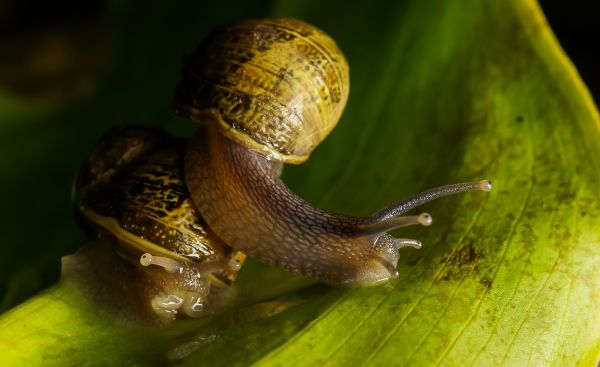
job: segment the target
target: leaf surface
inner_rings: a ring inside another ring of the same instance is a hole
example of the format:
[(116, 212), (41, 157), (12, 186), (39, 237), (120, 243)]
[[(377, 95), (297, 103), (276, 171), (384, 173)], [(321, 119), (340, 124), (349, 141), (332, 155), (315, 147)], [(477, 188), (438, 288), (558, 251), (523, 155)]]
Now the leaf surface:
[[(122, 328), (109, 321), (65, 281), (0, 317), (0, 346), (13, 352), (0, 355), (5, 363), (161, 364), (180, 357), (183, 365), (261, 366), (292, 365), (558, 365), (594, 365), (600, 353), (600, 220), (600, 118), (586, 88), (556, 42), (536, 3), (529, 1), (434, 0), (368, 3), (274, 1), (268, 9), (245, 9), (255, 16), (293, 16), (312, 22), (333, 36), (347, 55), (351, 68), (351, 98), (340, 124), (305, 165), (287, 168), (283, 178), (296, 192), (318, 207), (354, 215), (367, 215), (392, 202), (427, 188), (454, 182), (489, 179), (495, 184), (492, 193), (470, 193), (433, 202), (422, 208), (435, 218), (432, 227), (399, 231), (400, 236), (420, 239), (425, 246), (421, 251), (404, 250), (398, 268), (399, 278), (383, 286), (348, 290), (312, 285), (252, 261), (242, 273), (237, 307), (204, 321), (179, 323), (159, 329)], [(112, 112), (101, 112), (86, 123), (95, 124), (87, 140), (116, 120), (131, 122), (157, 121), (181, 132), (182, 121), (169, 117), (170, 94), (177, 80), (178, 63), (171, 57), (162, 69), (155, 59), (133, 71), (130, 59), (149, 50), (149, 42), (134, 43), (136, 32), (122, 41), (129, 47), (116, 73), (132, 70), (133, 76), (108, 82), (106, 89), (85, 111), (74, 112), (69, 127), (76, 126), (75, 121), (112, 105)], [(157, 49), (177, 55), (192, 49), (211, 27), (197, 24), (203, 16), (189, 3), (164, 22), (187, 32), (174, 45), (159, 37)], [(244, 13), (227, 14), (224, 9), (210, 9), (218, 20), (235, 21)], [(41, 262), (47, 263), (66, 250), (56, 243)], [(64, 165), (71, 168), (85, 155), (82, 147), (70, 149), (81, 154)], [(165, 9), (155, 7), (148, 12), (157, 18)], [(151, 30), (160, 26), (137, 20)], [(151, 79), (163, 88), (148, 88)], [(62, 239), (74, 237), (67, 229)]]

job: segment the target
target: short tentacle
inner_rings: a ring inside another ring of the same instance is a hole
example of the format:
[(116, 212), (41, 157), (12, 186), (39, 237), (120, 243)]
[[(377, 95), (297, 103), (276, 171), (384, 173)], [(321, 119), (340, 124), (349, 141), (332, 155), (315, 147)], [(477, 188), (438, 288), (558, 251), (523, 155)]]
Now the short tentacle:
[(191, 293), (187, 294), (183, 303), (182, 310), (185, 314), (191, 317), (198, 317), (203, 312), (205, 308), (205, 304), (206, 300), (204, 296), (196, 294)]
[(173, 294), (165, 295), (156, 296), (151, 302), (151, 306), (154, 311), (160, 316), (169, 319), (174, 319), (177, 315), (179, 310), (184, 302), (183, 298), (177, 295)]
[(412, 247), (416, 249), (421, 249), (422, 245), (421, 241), (414, 239), (394, 238), (394, 245), (395, 243), (397, 249), (403, 248), (406, 247)]

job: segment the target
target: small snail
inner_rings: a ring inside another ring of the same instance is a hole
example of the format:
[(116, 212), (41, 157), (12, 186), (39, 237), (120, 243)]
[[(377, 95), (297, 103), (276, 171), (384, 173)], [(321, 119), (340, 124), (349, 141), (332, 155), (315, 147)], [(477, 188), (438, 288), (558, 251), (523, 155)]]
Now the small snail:
[(78, 174), (75, 187), (79, 214), (101, 234), (113, 236), (119, 240), (118, 253), (138, 267), (141, 273), (135, 289), (157, 315), (167, 318), (174, 318), (179, 312), (195, 318), (218, 303), (228, 290), (244, 260), (245, 255), (229, 247), (211, 231), (197, 214), (183, 180), (183, 159), (186, 142), (181, 139), (173, 139), (163, 131), (146, 127), (114, 128), (107, 133)]
[(329, 133), (338, 121), (345, 106), (349, 90), (348, 66), (344, 56), (334, 41), (322, 31), (301, 21), (292, 19), (264, 19), (243, 22), (212, 35), (193, 55), (185, 67), (175, 100), (176, 113), (209, 127), (200, 129), (191, 140), (185, 159), (185, 178), (193, 201), (210, 228), (230, 246), (261, 261), (334, 286), (359, 286), (379, 283), (398, 276), (396, 268), (400, 249), (409, 246), (418, 248), (422, 245), (418, 240), (393, 238), (387, 232), (396, 228), (415, 224), (430, 225), (431, 217), (425, 213), (415, 216), (400, 215), (433, 199), (470, 190), (492, 190), (488, 181), (450, 185), (426, 191), (387, 207), (366, 218), (358, 218), (333, 214), (314, 208), (289, 190), (278, 176), (277, 162), (298, 164), (306, 160), (312, 151)]

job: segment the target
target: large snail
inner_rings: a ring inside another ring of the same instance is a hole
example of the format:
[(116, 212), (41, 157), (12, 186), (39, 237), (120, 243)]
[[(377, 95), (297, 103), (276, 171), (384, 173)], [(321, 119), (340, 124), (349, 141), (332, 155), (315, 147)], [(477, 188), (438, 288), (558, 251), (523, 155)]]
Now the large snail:
[(244, 254), (229, 247), (208, 228), (191, 203), (183, 178), (183, 157), (186, 144), (185, 140), (171, 138), (163, 131), (147, 127), (130, 126), (114, 128), (107, 133), (80, 169), (75, 185), (75, 197), (78, 211), (85, 225), (102, 236), (107, 235), (118, 239), (117, 252), (132, 265), (138, 268), (135, 280), (130, 278), (132, 298), (141, 298), (143, 307), (150, 306), (153, 313), (165, 318), (171, 319), (182, 313), (194, 318), (216, 308), (228, 296), (229, 288), (245, 258)]
[(359, 218), (332, 214), (313, 207), (291, 192), (278, 177), (278, 163), (302, 163), (338, 122), (346, 103), (349, 90), (348, 66), (344, 56), (334, 41), (322, 31), (302, 21), (291, 19), (262, 19), (239, 23), (212, 35), (192, 56), (185, 67), (175, 98), (176, 112), (206, 127), (199, 129), (190, 142), (185, 160), (185, 179), (194, 204), (210, 228), (230, 246), (258, 260), (334, 286), (358, 286), (379, 283), (398, 276), (396, 268), (399, 257), (399, 249), (408, 246), (419, 248), (421, 244), (418, 240), (393, 238), (387, 232), (396, 228), (415, 224), (430, 225), (431, 217), (425, 213), (415, 216), (400, 215), (433, 199), (470, 190), (492, 190), (489, 181), (450, 185), (426, 191), (389, 206), (366, 218)]

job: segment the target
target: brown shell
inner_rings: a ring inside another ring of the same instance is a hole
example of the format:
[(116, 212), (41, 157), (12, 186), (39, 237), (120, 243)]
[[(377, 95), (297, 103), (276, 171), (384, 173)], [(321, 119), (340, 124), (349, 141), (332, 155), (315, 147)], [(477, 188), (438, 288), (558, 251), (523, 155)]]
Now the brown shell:
[(185, 67), (175, 100), (176, 112), (200, 123), (216, 123), (222, 133), (251, 149), (259, 151), (270, 159), (290, 163), (303, 163), (316, 146), (327, 136), (337, 123), (344, 109), (349, 94), (349, 69), (345, 57), (332, 38), (316, 27), (296, 19), (261, 19), (248, 21), (234, 25), (212, 35), (195, 52)]
[[(127, 252), (139, 255), (144, 252), (196, 262), (209, 261), (222, 261), (225, 265), (228, 259), (235, 259), (243, 263), (245, 256), (231, 248), (210, 230), (193, 205), (183, 178), (183, 160), (186, 141), (170, 138), (164, 133), (141, 127), (114, 130), (108, 133), (91, 157), (92, 161), (82, 167), (79, 176), (79, 209), (83, 216), (105, 231), (110, 232), (130, 247)], [(216, 275), (226, 283), (232, 282), (236, 274), (225, 268)], [(87, 186), (81, 177), (92, 179)], [(123, 159), (117, 158), (121, 152)]]

